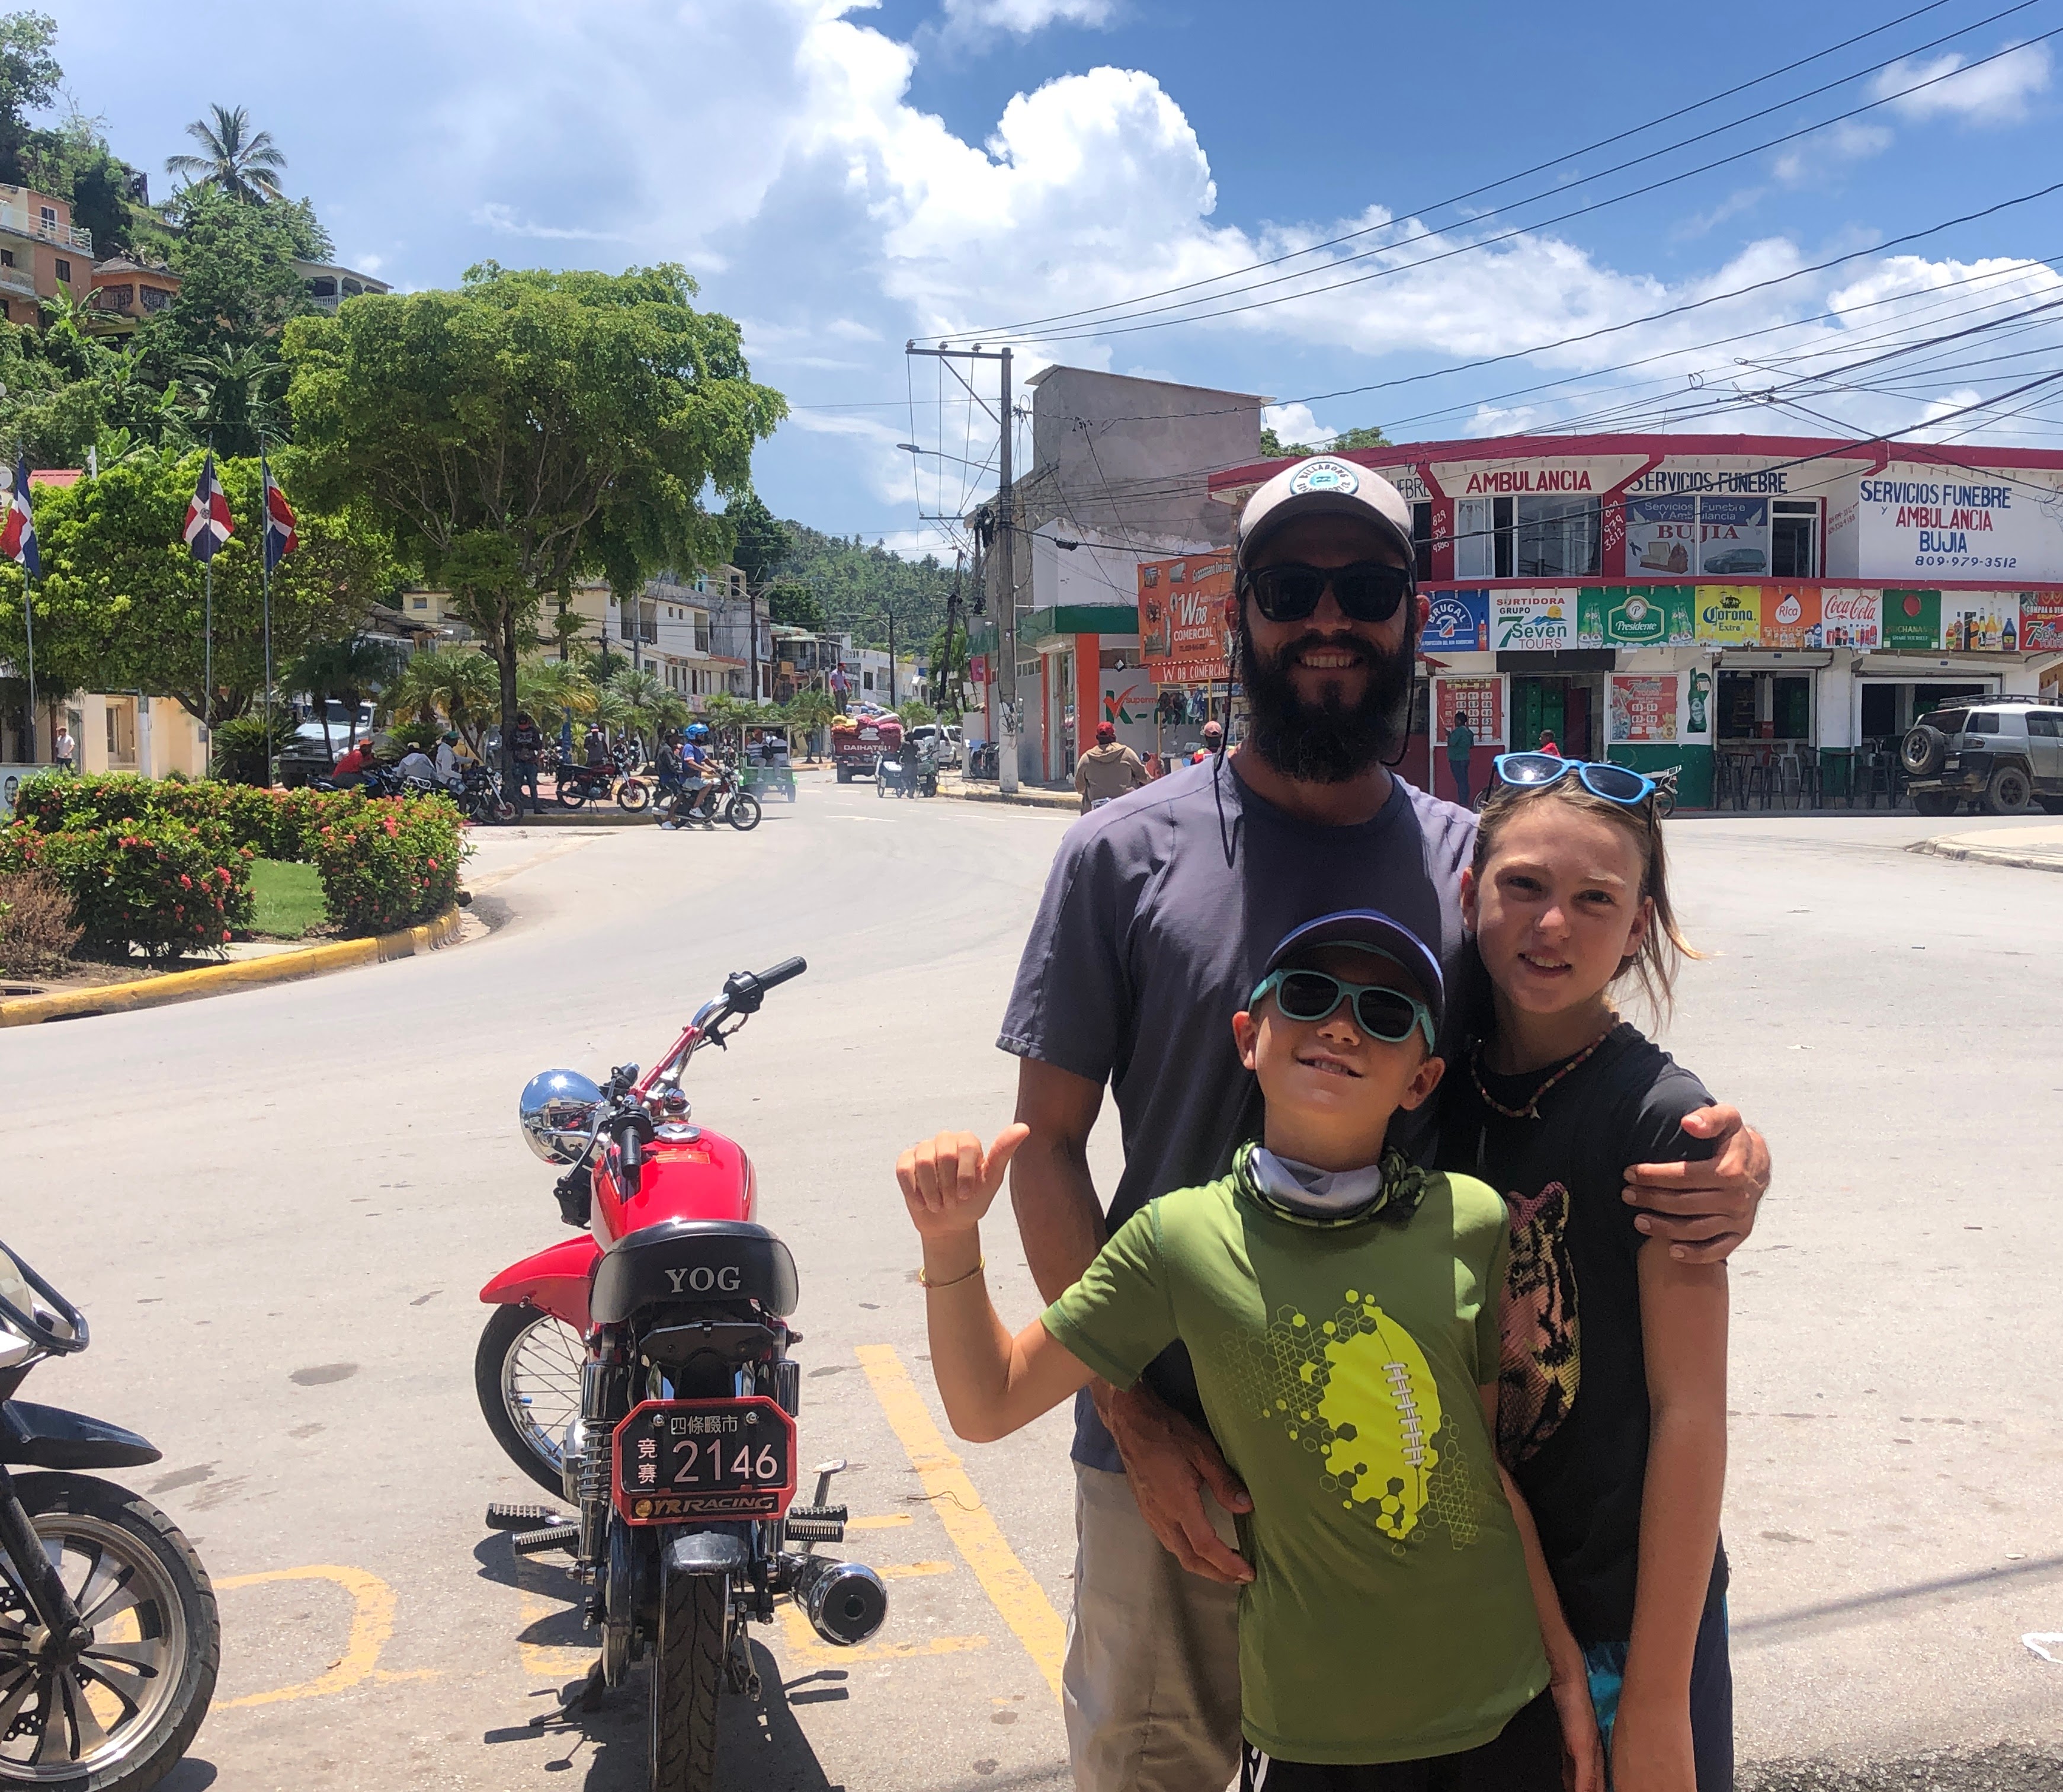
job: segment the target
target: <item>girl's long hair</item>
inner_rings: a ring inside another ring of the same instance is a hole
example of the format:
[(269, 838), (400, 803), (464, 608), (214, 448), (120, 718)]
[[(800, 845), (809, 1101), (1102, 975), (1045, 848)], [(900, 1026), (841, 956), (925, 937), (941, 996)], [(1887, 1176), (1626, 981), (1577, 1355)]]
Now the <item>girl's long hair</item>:
[(1471, 868), (1480, 888), (1488, 861), (1505, 827), (1529, 803), (1555, 799), (1578, 811), (1610, 821), (1629, 832), (1640, 846), (1643, 857), (1642, 898), (1651, 908), (1651, 920), (1639, 948), (1621, 962), (1613, 981), (1634, 973), (1657, 1021), (1665, 1021), (1673, 1011), (1674, 980), (1684, 960), (1701, 957), (1683, 932), (1674, 912), (1668, 891), (1666, 853), (1661, 824), (1651, 799), (1631, 807), (1595, 795), (1572, 774), (1542, 787), (1494, 783), (1481, 812)]

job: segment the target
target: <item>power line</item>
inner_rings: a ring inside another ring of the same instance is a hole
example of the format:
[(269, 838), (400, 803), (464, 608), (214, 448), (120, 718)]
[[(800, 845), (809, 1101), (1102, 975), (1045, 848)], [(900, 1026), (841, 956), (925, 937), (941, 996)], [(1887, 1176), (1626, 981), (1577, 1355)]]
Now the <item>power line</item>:
[[(1660, 190), (1857, 116), (2056, 36), (2063, 35), (2061, 26), (2037, 38), (1830, 118), (1619, 195), (1426, 256), (1298, 292), (1151, 322), (1120, 321), (1112, 325), (1041, 336), (1036, 339), (1044, 344), (1100, 339), (1212, 320), (1337, 292), (1469, 255)], [(1341, 268), (1388, 251), (1378, 248), (1329, 265)], [(1155, 308), (1131, 315), (1143, 317), (1184, 308), (1179, 305)], [(1440, 234), (1429, 230), (1402, 242), (1423, 240)], [(1233, 292), (1258, 290), (1277, 281)]]
[[(1427, 206), (1405, 207), (1392, 214), (1380, 224), (1365, 226), (1317, 244), (1309, 245), (1277, 257), (1211, 276), (1190, 288), (1173, 287), (1139, 296), (1132, 299), (1112, 301), (1071, 312), (1064, 312), (1007, 325), (998, 325), (989, 330), (958, 332), (983, 337), (1007, 336), (1027, 336), (1043, 325), (1100, 316), (1105, 324), (1119, 320), (1104, 314), (1116, 313), (1138, 316), (1151, 315), (1151, 311), (1135, 309), (1153, 299), (1184, 295), (1177, 305), (1152, 308), (1160, 310), (1176, 309), (1190, 304), (1208, 302), (1208, 299), (1196, 292), (1196, 287), (1208, 287), (1253, 272), (1258, 272), (1305, 256), (1315, 254), (1389, 228), (1400, 218), (1415, 217), (1438, 211), (1552, 167), (1561, 166), (1576, 157), (1641, 135), (1651, 129), (1768, 81), (1832, 54), (1869, 36), (1876, 35), (1924, 13), (1937, 8), (1926, 6), (1864, 33), (1719, 94), (1627, 131), (1624, 131), (1575, 151), (1570, 151), (1529, 168)], [(1840, 79), (1727, 123), (1599, 171), (1588, 177), (1591, 180), (1600, 179), (1684, 147), (1769, 115), (1785, 106), (1796, 104), (1917, 55), (2001, 19), (2037, 3), (2037, 0), (2017, 0), (2016, 4), (1981, 20), (1959, 27), (1955, 30)], [(1236, 292), (1252, 291), (1324, 270), (1307, 269), (1294, 274), (1281, 276), (1281, 280), (1207, 296), (1210, 299), (1231, 296)], [(1559, 186), (1491, 208), (1491, 214), (1530, 203), (1562, 190)], [(1329, 264), (1332, 267), (1342, 266), (1364, 256), (1357, 256)], [(1403, 241), (1418, 240), (1436, 233), (1429, 231)], [(1901, 95), (1893, 95), (1872, 103), (1879, 106)], [(1960, 66), (1950, 74), (1964, 72), (1964, 67)], [(1387, 245), (1391, 249), (1401, 246), (1401, 243)], [(1841, 121), (1835, 119), (1825, 121), (1828, 124)], [(1823, 125), (1808, 127), (1812, 129), (1824, 128)], [(1948, 78), (1945, 75), (1933, 78), (1937, 80)], [(2011, 49), (1999, 54), (2011, 54)], [(1932, 85), (1932, 81), (1920, 85)], [(1755, 153), (1751, 150), (1743, 154)], [(1601, 203), (1612, 203), (1616, 200)]]

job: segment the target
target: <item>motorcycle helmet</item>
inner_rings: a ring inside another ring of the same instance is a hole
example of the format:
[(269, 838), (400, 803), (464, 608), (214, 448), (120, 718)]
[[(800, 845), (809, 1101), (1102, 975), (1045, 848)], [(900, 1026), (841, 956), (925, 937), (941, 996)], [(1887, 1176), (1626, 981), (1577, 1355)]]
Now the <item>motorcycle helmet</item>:
[(698, 723), (690, 725), (686, 731), (687, 739), (698, 743), (710, 739), (710, 731), (706, 725)]

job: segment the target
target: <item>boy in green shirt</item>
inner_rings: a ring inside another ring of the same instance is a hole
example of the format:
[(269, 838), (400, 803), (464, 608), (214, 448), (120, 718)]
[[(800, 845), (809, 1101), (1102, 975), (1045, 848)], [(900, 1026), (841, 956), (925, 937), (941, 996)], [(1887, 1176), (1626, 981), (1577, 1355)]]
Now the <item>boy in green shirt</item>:
[(1013, 1125), (985, 1152), (975, 1134), (945, 1133), (902, 1154), (897, 1176), (923, 1242), (933, 1371), (955, 1431), (973, 1442), (1006, 1436), (1099, 1376), (1125, 1387), (1177, 1339), (1188, 1346), (1212, 1432), (1253, 1499), (1237, 1524), (1248, 1574), (1239, 1610), (1245, 1787), (1274, 1792), (1562, 1792), (1565, 1753), (1578, 1792), (1602, 1783), (1581, 1653), (1562, 1617), (1530, 1520), (1498, 1464), (1493, 1446), (1508, 1229), (1503, 1201), (1471, 1178), (1423, 1173), (1386, 1143), (1392, 1117), (1430, 1098), (1445, 1068), (1432, 1051), (1444, 994), (1438, 959), (1411, 932), (1379, 913), (1329, 915), (1281, 942), (1233, 1031), (1265, 1101), (1265, 1133), (1217, 1182), (1159, 1196), (1121, 1227), (1075, 1286), (1014, 1339), (999, 1320), (983, 1283), (978, 1228), (1027, 1130)]

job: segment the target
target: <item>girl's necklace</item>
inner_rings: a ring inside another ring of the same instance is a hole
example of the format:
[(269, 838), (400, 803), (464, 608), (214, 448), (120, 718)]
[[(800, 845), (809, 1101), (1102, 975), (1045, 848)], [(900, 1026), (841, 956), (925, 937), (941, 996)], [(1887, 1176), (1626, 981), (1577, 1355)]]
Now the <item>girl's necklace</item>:
[(1494, 1098), (1485, 1085), (1481, 1069), (1482, 1044), (1479, 1041), (1471, 1048), (1470, 1071), (1478, 1095), (1487, 1106), (1505, 1117), (1514, 1119), (1541, 1119), (1538, 1105), (1542, 1098), (1594, 1055), (1616, 1029), (1618, 1023), (1615, 1018), (1591, 1043), (1545, 1079), (1534, 1091), (1522, 1107), (1509, 1106)]

